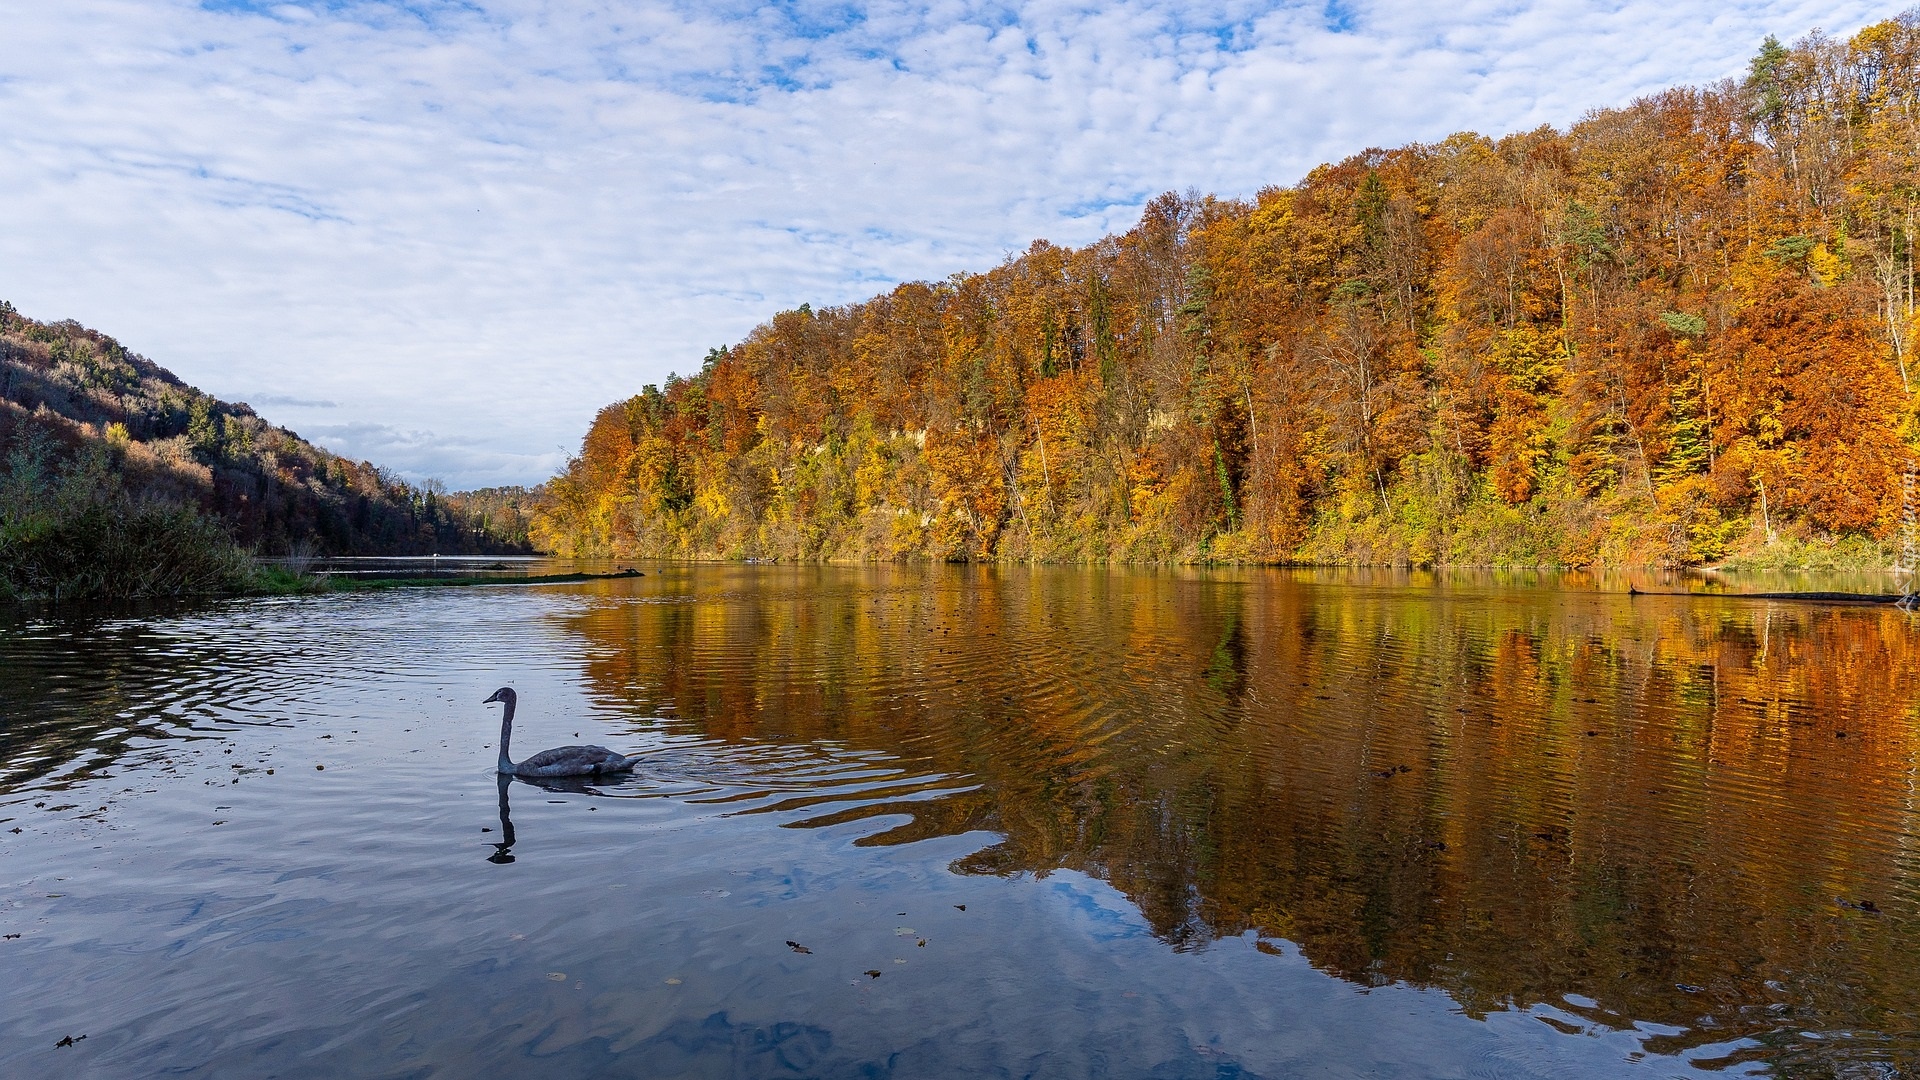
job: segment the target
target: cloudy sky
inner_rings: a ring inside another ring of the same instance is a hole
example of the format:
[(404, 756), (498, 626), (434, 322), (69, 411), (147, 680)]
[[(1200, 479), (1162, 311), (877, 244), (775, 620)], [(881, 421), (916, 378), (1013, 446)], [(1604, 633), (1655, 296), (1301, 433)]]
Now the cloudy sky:
[(1837, 35), (1897, 13), (1901, 3), (1708, 0), (1313, 0), (1309, 2), (755, 3), (615, 0), (61, 0), (10, 5), (0, 37), (0, 296), (38, 319), (78, 318), (210, 390), (336, 450), (458, 487), (537, 482), (561, 464), (597, 408), (699, 361), (779, 309), (859, 300), (897, 282), (989, 267), (1038, 236), (1076, 245), (1131, 225), (1146, 198), (1173, 188), (1242, 196), (1363, 148), (1556, 124), (1666, 86), (1737, 76), (1767, 33), (1789, 41), (1819, 26)]

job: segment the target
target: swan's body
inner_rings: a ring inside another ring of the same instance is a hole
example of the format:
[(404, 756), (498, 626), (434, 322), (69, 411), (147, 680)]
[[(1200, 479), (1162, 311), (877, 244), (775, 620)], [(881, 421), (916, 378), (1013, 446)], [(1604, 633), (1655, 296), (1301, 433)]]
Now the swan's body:
[(502, 687), (487, 699), (486, 703), (501, 702), (504, 708), (499, 747), (498, 772), (505, 775), (536, 778), (607, 775), (631, 770), (640, 760), (640, 755), (626, 756), (604, 747), (592, 745), (559, 747), (540, 752), (518, 763), (509, 758), (509, 744), (517, 698), (514, 689)]

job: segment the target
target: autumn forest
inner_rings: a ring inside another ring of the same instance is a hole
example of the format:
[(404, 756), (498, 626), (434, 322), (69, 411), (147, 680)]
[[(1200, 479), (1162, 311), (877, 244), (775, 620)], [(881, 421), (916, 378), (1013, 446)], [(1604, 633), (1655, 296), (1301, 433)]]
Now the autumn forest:
[(1040, 241), (992, 270), (906, 284), (858, 304), (781, 312), (698, 369), (604, 409), (533, 517), (533, 542), (561, 554), (802, 559), (1201, 560), (1325, 563), (1685, 564), (1841, 549), (1885, 559), (1899, 547), (1916, 441), (1914, 236), (1920, 224), (1920, 8), (1841, 40), (1816, 34), (1789, 47), (1768, 39), (1741, 80), (1674, 90), (1590, 114), (1571, 127), (1369, 150), (1247, 199), (1168, 193), (1152, 200), (1132, 230), (1076, 249)]

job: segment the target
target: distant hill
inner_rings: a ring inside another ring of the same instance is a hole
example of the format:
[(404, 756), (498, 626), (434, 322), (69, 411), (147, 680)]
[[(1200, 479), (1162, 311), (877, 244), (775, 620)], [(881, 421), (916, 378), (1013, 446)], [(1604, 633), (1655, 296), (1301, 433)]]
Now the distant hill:
[(454, 494), (408, 483), (374, 464), (340, 457), (260, 418), (247, 404), (216, 400), (106, 335), (70, 321), (43, 323), (24, 316), (0, 300), (0, 484), (0, 496), (16, 504), (0, 512), (18, 511), (36, 484), (48, 491), (59, 476), (72, 488), (83, 463), (130, 500), (189, 508), (212, 518), (240, 545), (267, 556), (297, 551), (334, 555), (498, 554), (530, 552), (524, 508), (533, 495), (523, 488), (500, 488)]

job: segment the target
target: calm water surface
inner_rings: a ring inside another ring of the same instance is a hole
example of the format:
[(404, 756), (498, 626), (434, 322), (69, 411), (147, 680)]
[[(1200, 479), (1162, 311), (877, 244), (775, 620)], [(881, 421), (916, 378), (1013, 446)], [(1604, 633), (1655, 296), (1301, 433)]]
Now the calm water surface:
[[(1581, 576), (700, 566), (576, 586), (463, 588), (257, 601), (136, 617), (0, 616), (0, 1073), (9, 1076), (1576, 1077), (1733, 1075), (1920, 1076), (1919, 625), (1899, 610), (1622, 595)], [(648, 754), (637, 777), (599, 785), (500, 784), (491, 769), (499, 715), (479, 701), (503, 682), (520, 690), (515, 753), (590, 741)]]

